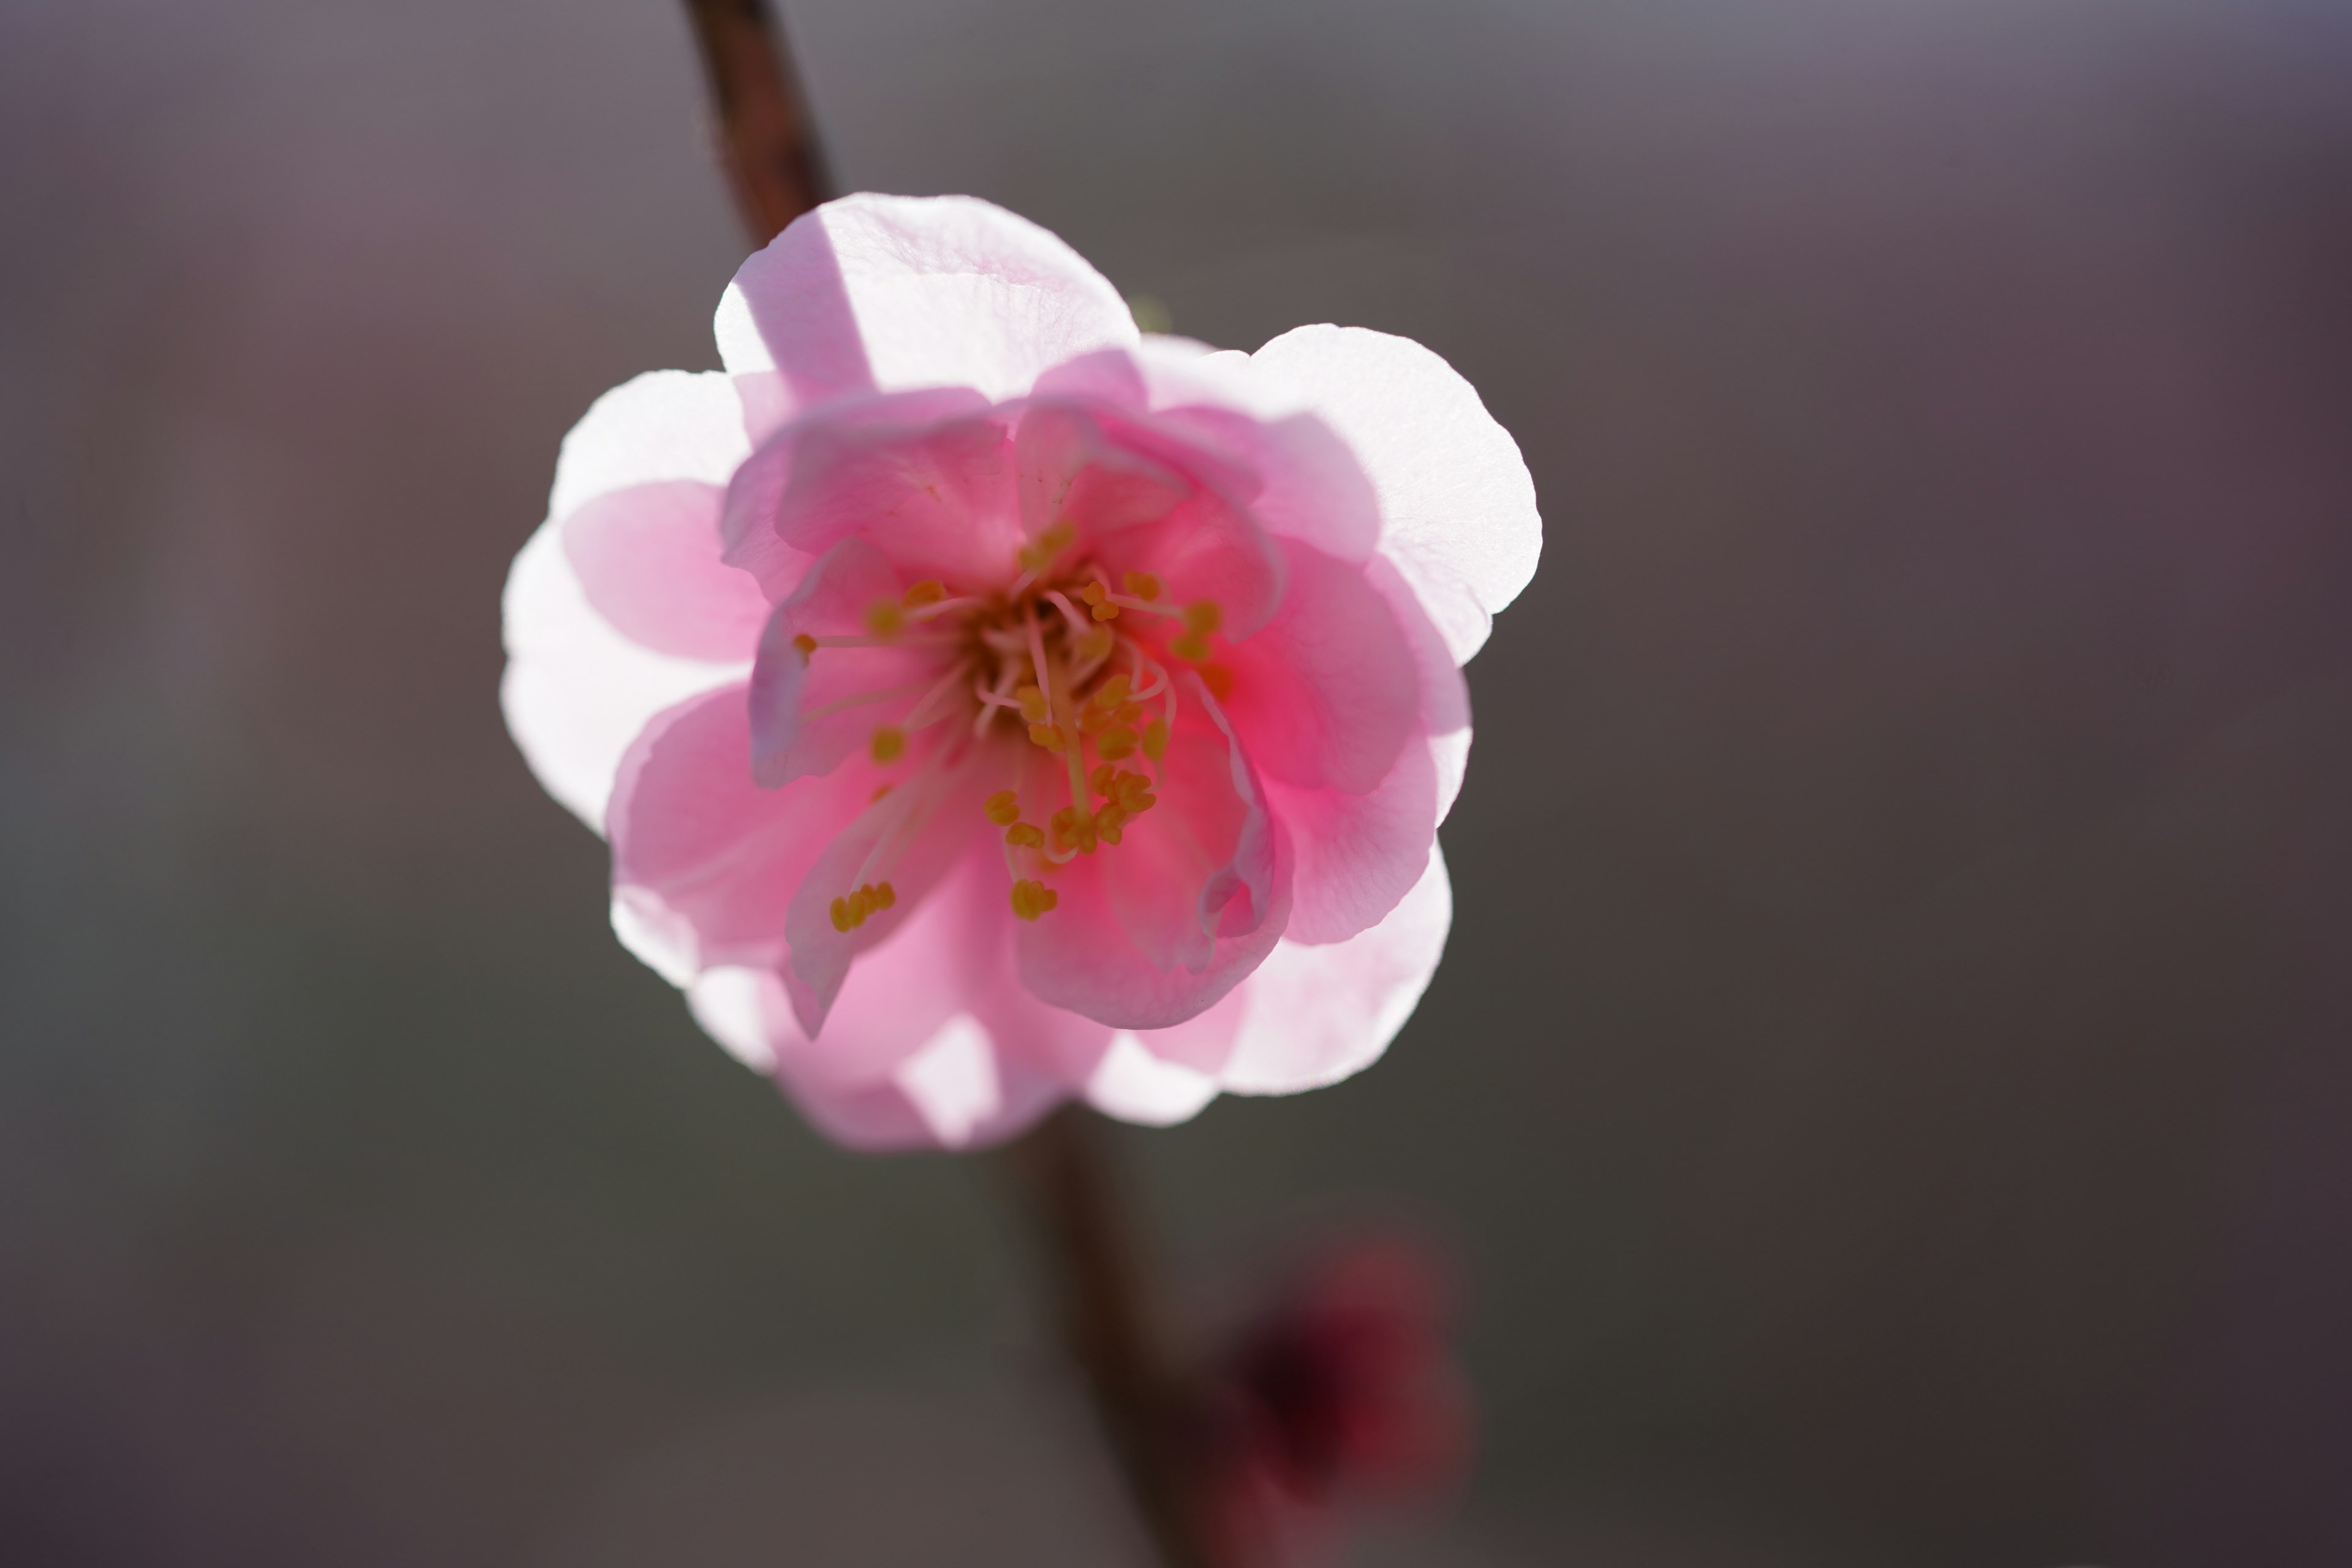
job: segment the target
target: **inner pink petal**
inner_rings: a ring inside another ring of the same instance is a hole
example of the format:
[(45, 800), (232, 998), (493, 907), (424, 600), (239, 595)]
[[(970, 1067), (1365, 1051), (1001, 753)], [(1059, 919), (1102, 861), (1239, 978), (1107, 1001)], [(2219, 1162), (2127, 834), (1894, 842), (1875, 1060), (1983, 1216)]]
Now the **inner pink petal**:
[(788, 595), (808, 561), (845, 537), (862, 534), (919, 575), (992, 575), (1001, 571), (1017, 542), (1003, 429), (987, 416), (988, 402), (969, 388), (949, 388), (866, 396), (823, 407), (783, 427), (739, 468), (730, 484), (720, 528), (727, 560), (758, 576), (772, 601)]
[(788, 900), (826, 845), (866, 807), (881, 777), (861, 761), (826, 776), (804, 778), (782, 790), (761, 789), (751, 779), (747, 689), (738, 683), (691, 700), (654, 720), (624, 761), (608, 815), (616, 897), (638, 914), (648, 941), (660, 941), (665, 972), (730, 963), (761, 964), (775, 962), (782, 952)]
[(1285, 541), (1288, 591), (1275, 618), (1255, 636), (1231, 648), (1225, 660), (1235, 675), (1224, 708), (1268, 777), (1297, 785), (1360, 793), (1377, 786), (1421, 724), (1421, 684), (1412, 649), (1387, 601), (1367, 581), (1362, 570), (1294, 541)]
[(797, 638), (846, 637), (856, 643), (873, 642), (866, 618), (877, 605), (898, 605), (907, 584), (903, 576), (879, 551), (863, 539), (849, 538), (834, 546), (812, 569), (791, 598), (776, 607), (761, 637), (750, 689), (754, 768), (759, 782), (773, 786), (811, 773), (828, 773), (850, 753), (868, 746), (880, 726), (893, 725), (955, 668), (938, 648), (924, 645), (919, 632), (898, 642), (871, 646), (806, 646)]

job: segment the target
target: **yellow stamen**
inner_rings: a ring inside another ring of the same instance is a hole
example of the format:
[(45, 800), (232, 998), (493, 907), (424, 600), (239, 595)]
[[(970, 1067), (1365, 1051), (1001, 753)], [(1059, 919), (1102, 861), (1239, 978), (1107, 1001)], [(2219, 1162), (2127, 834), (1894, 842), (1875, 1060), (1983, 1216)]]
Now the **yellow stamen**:
[(1205, 637), (1192, 633), (1186, 633), (1171, 640), (1168, 647), (1174, 658), (1197, 663), (1209, 658), (1211, 650)]
[(865, 623), (869, 632), (876, 637), (886, 637), (894, 636), (903, 629), (905, 620), (904, 612), (898, 602), (887, 599), (875, 601), (866, 612)]
[(1055, 850), (1092, 854), (1097, 847), (1097, 826), (1092, 815), (1074, 806), (1058, 809), (1051, 819), (1051, 840)]
[(1058, 752), (1066, 750), (1067, 742), (1059, 727), (1047, 723), (1036, 722), (1029, 725), (1029, 735), (1033, 742), (1050, 751)]
[(1034, 725), (1045, 722), (1050, 718), (1050, 708), (1045, 694), (1038, 686), (1033, 684), (1019, 686), (1014, 694), (1024, 719)]
[(1200, 600), (1186, 605), (1183, 612), (1183, 618), (1188, 630), (1204, 636), (1217, 631), (1222, 626), (1222, 611), (1220, 605), (1211, 600)]
[(1144, 726), (1140, 740), (1141, 748), (1146, 757), (1156, 763), (1164, 758), (1169, 742), (1169, 729), (1165, 720), (1155, 718)]
[(1081, 662), (1089, 663), (1097, 662), (1109, 655), (1116, 637), (1108, 628), (1097, 626), (1076, 639), (1073, 646), (1076, 657)]
[(1124, 671), (1114, 673), (1103, 681), (1090, 699), (1091, 705), (1102, 710), (1115, 710), (1127, 698), (1131, 687), (1129, 678)]
[(1016, 792), (1008, 789), (996, 792), (986, 799), (983, 809), (990, 821), (1000, 826), (1009, 826), (1018, 821), (1020, 813)]
[(873, 734), (870, 748), (872, 757), (877, 763), (887, 764), (894, 761), (903, 753), (907, 743), (904, 732), (893, 725), (877, 728)]
[(1017, 918), (1034, 921), (1041, 915), (1055, 908), (1058, 902), (1058, 893), (1039, 881), (1023, 879), (1014, 881), (1011, 892), (1012, 910)]
[(1146, 601), (1156, 601), (1164, 590), (1161, 581), (1156, 574), (1147, 572), (1129, 571), (1123, 574), (1121, 579), (1122, 586), (1129, 595)]
[(1045, 842), (1044, 831), (1033, 824), (1023, 822), (1010, 826), (1004, 836), (1005, 843), (1015, 847), (1042, 848)]
[(792, 639), (793, 645), (799, 653), (804, 665), (811, 659), (818, 646), (816, 639), (812, 636), (804, 633), (797, 635)]
[(1097, 755), (1106, 761), (1116, 762), (1132, 754), (1137, 749), (1139, 738), (1134, 730), (1121, 725), (1108, 730), (1099, 736), (1097, 744)]
[(940, 602), (947, 596), (945, 584), (940, 579), (926, 579), (914, 584), (906, 591), (902, 603), (907, 609), (914, 609)]

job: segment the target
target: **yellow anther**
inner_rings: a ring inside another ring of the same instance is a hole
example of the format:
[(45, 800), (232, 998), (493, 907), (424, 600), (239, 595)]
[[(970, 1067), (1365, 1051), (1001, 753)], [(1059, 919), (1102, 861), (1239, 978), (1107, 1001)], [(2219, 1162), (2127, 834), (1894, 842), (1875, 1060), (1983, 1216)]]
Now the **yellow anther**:
[(1157, 600), (1164, 590), (1161, 581), (1156, 574), (1147, 572), (1129, 571), (1122, 574), (1122, 586), (1129, 595), (1149, 602)]
[(1018, 821), (1020, 813), (1016, 792), (1007, 789), (994, 793), (985, 800), (983, 809), (990, 821), (1000, 826), (1011, 825)]
[(1050, 708), (1044, 693), (1036, 685), (1024, 685), (1018, 688), (1014, 694), (1024, 719), (1034, 725), (1044, 722), (1050, 718)]
[(1094, 619), (1099, 622), (1107, 622), (1116, 620), (1120, 613), (1120, 608), (1117, 605), (1106, 603), (1094, 606), (1090, 612)]
[(889, 881), (886, 880), (875, 885), (873, 890), (877, 908), (886, 910), (895, 906), (896, 899), (895, 889)]
[(1115, 636), (1106, 626), (1095, 626), (1076, 638), (1073, 645), (1076, 657), (1082, 662), (1095, 662), (1108, 657), (1115, 642)]
[(1097, 847), (1097, 829), (1094, 816), (1071, 805), (1056, 811), (1051, 819), (1051, 837), (1055, 848), (1092, 854)]
[(1073, 522), (1066, 519), (1056, 522), (1042, 531), (1038, 537), (1038, 543), (1051, 552), (1058, 552), (1067, 548), (1077, 541), (1077, 529)]
[(1134, 727), (1139, 724), (1144, 710), (1139, 704), (1130, 701), (1120, 704), (1111, 716), (1114, 723)]
[(1222, 609), (1214, 601), (1200, 600), (1186, 605), (1183, 611), (1183, 620), (1189, 631), (1204, 636), (1217, 631), (1222, 626)]
[(904, 731), (894, 726), (881, 726), (874, 731), (870, 744), (871, 756), (877, 763), (887, 764), (896, 760), (904, 752), (907, 742)]
[(1010, 826), (1004, 836), (1006, 844), (1015, 847), (1042, 848), (1045, 841), (1044, 831), (1034, 824), (1023, 822)]
[(938, 603), (948, 597), (944, 583), (938, 579), (927, 579), (911, 585), (903, 595), (903, 605), (909, 610)]
[(1049, 751), (1058, 752), (1066, 750), (1067, 742), (1061, 730), (1056, 726), (1047, 723), (1032, 723), (1029, 727), (1029, 735), (1033, 742)]
[(1100, 605), (1106, 602), (1108, 595), (1107, 591), (1099, 582), (1087, 584), (1079, 592), (1079, 597), (1089, 605)]
[(1014, 882), (1011, 890), (1011, 907), (1017, 918), (1034, 921), (1041, 915), (1055, 908), (1058, 902), (1058, 893), (1037, 880), (1021, 879)]
[(1113, 795), (1120, 772), (1109, 763), (1106, 762), (1097, 765), (1088, 775), (1088, 783), (1095, 794), (1107, 796)]
[(1209, 658), (1211, 650), (1205, 637), (1193, 633), (1186, 633), (1172, 639), (1169, 646), (1171, 655), (1180, 659), (1195, 662), (1204, 660)]
[(1109, 726), (1113, 721), (1112, 716), (1099, 710), (1087, 708), (1080, 710), (1077, 728), (1082, 735), (1093, 735)]
[(1115, 846), (1121, 844), (1127, 815), (1114, 803), (1102, 808), (1096, 816), (1097, 831), (1103, 842)]
[(896, 600), (881, 599), (869, 605), (865, 616), (865, 623), (871, 635), (886, 637), (897, 635), (904, 626), (904, 611)]
[(811, 659), (818, 646), (816, 640), (813, 636), (803, 633), (795, 636), (792, 640), (793, 645), (799, 653), (804, 665)]
[(1230, 697), (1234, 688), (1234, 676), (1229, 668), (1220, 664), (1205, 663), (1198, 667), (1197, 673), (1213, 696), (1221, 701)]
[(1132, 754), (1138, 748), (1139, 738), (1135, 731), (1123, 725), (1109, 729), (1098, 737), (1097, 743), (1097, 755), (1108, 761), (1118, 761)]
[(1091, 705), (1106, 710), (1116, 709), (1126, 698), (1130, 689), (1130, 679), (1125, 672), (1116, 672), (1101, 683), (1090, 699)]
[(847, 933), (854, 926), (847, 900), (837, 896), (831, 901), (829, 911), (831, 922), (837, 932)]
[(1146, 757), (1157, 763), (1164, 757), (1169, 742), (1169, 731), (1165, 719), (1152, 719), (1143, 729), (1140, 740), (1141, 748)]

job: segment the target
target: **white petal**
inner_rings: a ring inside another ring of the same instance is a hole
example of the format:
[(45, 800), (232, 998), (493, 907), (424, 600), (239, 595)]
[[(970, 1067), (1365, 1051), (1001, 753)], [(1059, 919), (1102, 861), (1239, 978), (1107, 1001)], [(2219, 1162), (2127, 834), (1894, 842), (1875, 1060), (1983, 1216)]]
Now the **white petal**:
[(800, 218), (740, 268), (723, 297), (714, 325), (723, 362), (737, 375), (778, 371), (799, 403), (866, 391), (968, 385), (997, 401), (1026, 394), (1041, 373), (1081, 353), (1140, 341), (1119, 293), (1073, 249), (1045, 228), (983, 201), (966, 196), (908, 197), (858, 194), (824, 205)]
[(1381, 549), (1412, 584), (1458, 662), (1465, 662), (1485, 643), (1492, 615), (1508, 604), (1531, 579), (1540, 550), (1541, 526), (1531, 480), (1516, 442), (1487, 412), (1474, 388), (1437, 354), (1412, 341), (1363, 329), (1320, 325), (1297, 328), (1271, 341), (1251, 359), (1308, 394), (1315, 408), (1349, 443), (1372, 482), (1382, 513)]
[(1452, 915), (1450, 885), (1440, 851), (1433, 845), (1428, 869), (1382, 922), (1342, 942), (1315, 946), (1282, 942), (1244, 984), (1242, 1022), (1222, 1079), (1224, 1089), (1238, 1093), (1283, 1094), (1320, 1087), (1351, 1076), (1378, 1059), (1413, 1010), (1438, 966)]
[(554, 797), (599, 833), (619, 761), (648, 719), (687, 697), (743, 676), (751, 660), (713, 663), (657, 653), (621, 635), (592, 606), (563, 546), (560, 530), (565, 518), (596, 498), (642, 484), (686, 479), (721, 487), (748, 449), (736, 395), (725, 374), (663, 372), (639, 377), (603, 395), (563, 441), (547, 518), (517, 555), (502, 599), (508, 663), (500, 700), (510, 731), (535, 775)]

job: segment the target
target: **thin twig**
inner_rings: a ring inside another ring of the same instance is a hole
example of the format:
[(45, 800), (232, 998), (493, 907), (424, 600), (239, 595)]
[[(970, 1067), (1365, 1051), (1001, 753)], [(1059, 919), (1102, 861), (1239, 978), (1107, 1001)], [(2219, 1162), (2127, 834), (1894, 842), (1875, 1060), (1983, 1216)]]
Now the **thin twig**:
[(1048, 1258), (1066, 1349), (1086, 1379), (1092, 1402), (1148, 1530), (1167, 1568), (1217, 1568), (1202, 1499), (1200, 1433), (1184, 1379), (1169, 1352), (1164, 1325), (1155, 1320), (1146, 1265), (1100, 1125), (1094, 1113), (1073, 1104), (1055, 1112), (1004, 1149), (1005, 1162), (1016, 1177)]
[(797, 89), (785, 36), (764, 0), (686, 0), (717, 114), (719, 149), (741, 218), (755, 247), (761, 246), (828, 195), (829, 181), (802, 94)]

